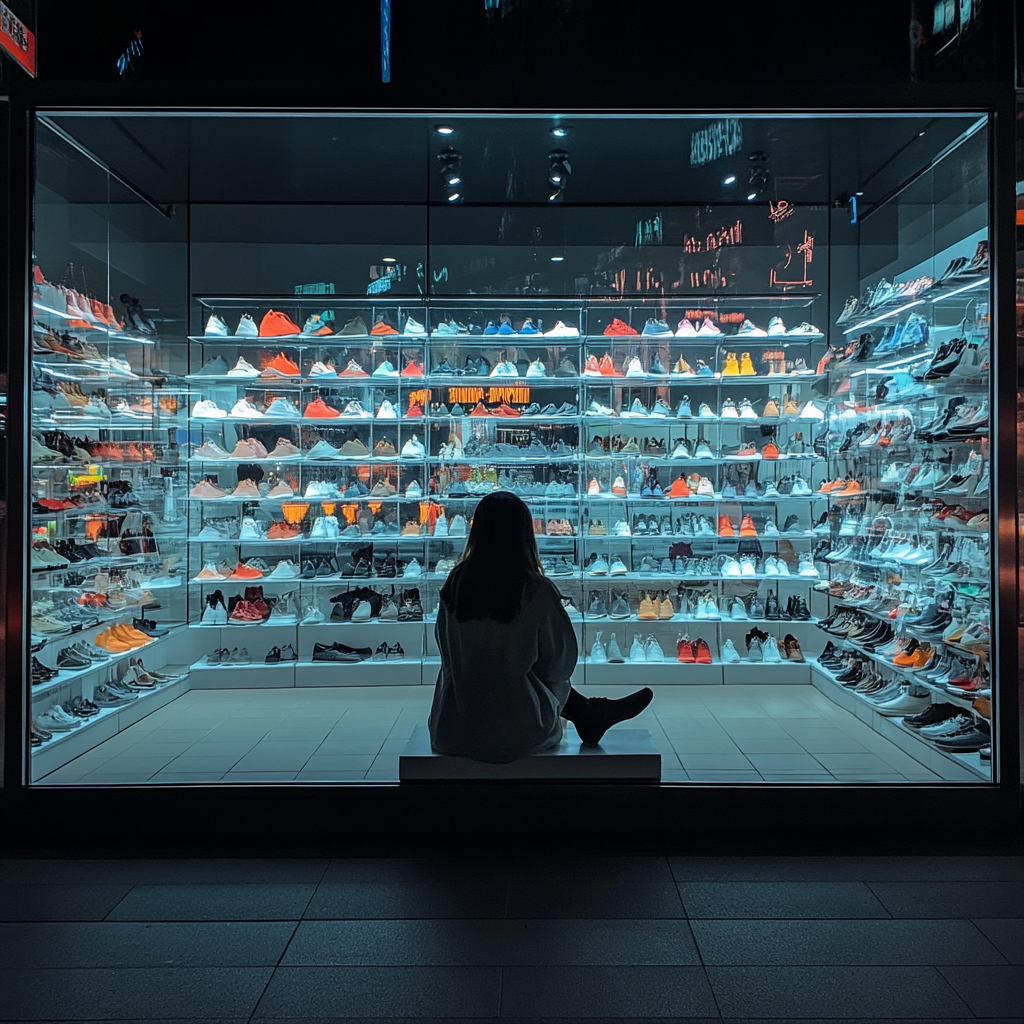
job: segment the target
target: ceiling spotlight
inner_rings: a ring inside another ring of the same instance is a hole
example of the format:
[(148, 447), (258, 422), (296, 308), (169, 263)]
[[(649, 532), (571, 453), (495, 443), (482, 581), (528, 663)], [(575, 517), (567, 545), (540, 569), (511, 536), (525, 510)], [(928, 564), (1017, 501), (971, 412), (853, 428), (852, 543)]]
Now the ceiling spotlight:
[(754, 199), (763, 193), (769, 181), (770, 173), (767, 154), (761, 151), (757, 151), (749, 156), (750, 166), (748, 185), (753, 189), (753, 194), (748, 195), (748, 200)]
[(571, 168), (567, 151), (562, 150), (554, 150), (549, 155), (548, 182), (559, 189), (564, 189), (571, 174)]
[(454, 128), (450, 126), (446, 125), (438, 125), (435, 129), (437, 133), (441, 135), (446, 136), (453, 134)]
[(564, 256), (560, 255), (556, 255), (550, 257), (551, 262), (555, 262), (558, 263), (564, 261)]
[(564, 189), (560, 187), (554, 187), (551, 191), (548, 197), (548, 202), (561, 202), (564, 197)]
[(752, 192), (746, 196), (747, 201), (752, 201), (756, 200), (758, 196), (758, 192)]
[(447, 198), (449, 202), (458, 202), (461, 198), (461, 187), (463, 183), (463, 178), (461, 172), (461, 155), (450, 147), (441, 151), (438, 155), (441, 176), (445, 186), (450, 192)]
[(556, 126), (550, 129), (550, 135), (557, 138), (565, 138), (568, 134), (568, 128), (564, 126)]
[(387, 265), (396, 264), (397, 262), (397, 258), (388, 256), (390, 257), (382, 257), (382, 263)]
[(728, 174), (723, 180), (722, 184), (726, 186), (735, 184), (737, 180), (737, 176), (734, 174)]

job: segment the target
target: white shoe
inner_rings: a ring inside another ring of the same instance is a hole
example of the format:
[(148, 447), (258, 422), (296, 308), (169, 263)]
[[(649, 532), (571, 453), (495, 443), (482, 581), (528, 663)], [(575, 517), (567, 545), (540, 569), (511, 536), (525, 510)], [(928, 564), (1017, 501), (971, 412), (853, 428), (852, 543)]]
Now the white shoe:
[(257, 541), (263, 539), (263, 535), (256, 521), (251, 517), (247, 516), (243, 518), (238, 539), (242, 541)]
[(204, 333), (204, 336), (228, 336), (228, 328), (225, 322), (219, 317), (215, 315), (211, 315), (208, 319)]
[(608, 658), (604, 646), (601, 642), (602, 632), (599, 631), (596, 635), (590, 654), (590, 662), (599, 664), (608, 662)]
[(286, 399), (282, 398), (275, 398), (266, 411), (266, 417), (289, 419), (300, 419), (301, 415), (300, 411), (293, 403)]
[(301, 621), (302, 624), (313, 624), (322, 623), (326, 620), (322, 611), (317, 606), (313, 605), (307, 609)]
[(390, 400), (384, 399), (376, 412), (376, 418), (381, 419), (398, 419), (398, 415)]
[(234, 367), (227, 372), (227, 376), (232, 377), (252, 378), (259, 376), (260, 371), (254, 367), (246, 360), (242, 357), (239, 357)]
[(265, 414), (254, 405), (245, 399), (240, 399), (232, 408), (229, 415), (236, 418), (253, 419), (265, 418)]
[(626, 659), (623, 655), (616, 640), (616, 635), (612, 633), (608, 645), (607, 658), (609, 663), (624, 663)]
[(417, 436), (413, 435), (405, 444), (401, 451), (401, 457), (421, 459), (425, 457), (425, 449), (423, 444), (419, 441)]
[(378, 377), (398, 377), (399, 373), (390, 361), (385, 360), (374, 370), (371, 376)]
[(291, 579), (298, 578), (300, 571), (298, 566), (288, 559), (283, 559), (277, 563), (274, 569), (266, 578), (269, 579)]
[(340, 453), (336, 448), (326, 441), (321, 438), (306, 454), (307, 459), (338, 459), (342, 457)]
[(210, 400), (203, 399), (196, 402), (193, 407), (191, 414), (193, 418), (226, 418), (227, 412), (219, 408), (216, 403)]
[(726, 664), (735, 664), (741, 661), (740, 657), (731, 639), (726, 639), (722, 645), (720, 651), (721, 661)]

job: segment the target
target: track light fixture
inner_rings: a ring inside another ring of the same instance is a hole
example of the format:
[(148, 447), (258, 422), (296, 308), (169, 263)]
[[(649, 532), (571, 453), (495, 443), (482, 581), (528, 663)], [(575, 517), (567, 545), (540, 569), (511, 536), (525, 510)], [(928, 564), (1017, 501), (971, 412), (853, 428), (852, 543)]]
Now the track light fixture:
[(455, 150), (449, 147), (441, 151), (438, 155), (442, 180), (447, 191), (447, 198), (449, 202), (461, 202), (463, 190), (463, 179), (461, 169), (461, 155)]
[(564, 192), (572, 171), (568, 153), (564, 150), (559, 149), (551, 152), (548, 159), (549, 164), (547, 178), (550, 186), (549, 201), (554, 202), (561, 201), (564, 197)]
[(763, 193), (769, 181), (770, 173), (767, 154), (761, 151), (757, 151), (749, 156), (750, 170), (748, 181), (751, 193), (746, 197), (750, 200), (757, 198)]

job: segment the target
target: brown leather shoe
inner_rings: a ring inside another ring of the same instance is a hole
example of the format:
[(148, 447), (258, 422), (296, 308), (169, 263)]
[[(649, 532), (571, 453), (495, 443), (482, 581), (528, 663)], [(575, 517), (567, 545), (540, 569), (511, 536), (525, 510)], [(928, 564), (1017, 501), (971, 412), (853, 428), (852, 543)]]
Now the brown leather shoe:
[(784, 639), (785, 653), (787, 659), (796, 662), (804, 662), (804, 657), (798, 640), (791, 634), (787, 634)]

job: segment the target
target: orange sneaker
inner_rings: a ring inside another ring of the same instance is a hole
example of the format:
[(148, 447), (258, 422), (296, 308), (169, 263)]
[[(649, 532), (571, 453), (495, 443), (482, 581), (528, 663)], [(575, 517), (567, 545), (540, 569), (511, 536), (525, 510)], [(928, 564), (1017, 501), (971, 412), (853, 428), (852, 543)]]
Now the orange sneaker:
[(286, 376), (300, 376), (300, 371), (299, 366), (282, 352), (271, 360), (263, 364), (262, 370), (267, 371), (274, 371), (278, 374)]
[(322, 397), (318, 396), (317, 398), (307, 404), (304, 411), (304, 416), (310, 418), (335, 418), (341, 415), (339, 410), (328, 405)]
[(769, 398), (766, 403), (763, 414), (763, 417), (768, 418), (775, 418), (779, 417), (780, 411), (779, 406), (776, 400), (772, 398)]
[(742, 537), (757, 537), (758, 535), (751, 515), (744, 515), (741, 520), (739, 535)]
[(492, 411), (492, 415), (504, 417), (519, 417), (521, 413), (503, 401)]
[(670, 488), (665, 492), (667, 497), (676, 498), (680, 498), (689, 497), (690, 493), (690, 489), (684, 477), (680, 475), (672, 484)]
[(637, 336), (638, 332), (619, 318), (614, 318), (610, 324), (605, 329), (603, 333), (610, 336), (619, 335)]
[(613, 494), (620, 497), (626, 497), (627, 493), (625, 482), (621, 476), (617, 476), (614, 480), (611, 489)]
[(424, 370), (422, 362), (412, 359), (406, 365), (401, 372), (400, 376), (405, 377), (424, 377)]
[(383, 320), (379, 320), (370, 331), (370, 335), (377, 336), (398, 335), (399, 331)]
[(489, 410), (482, 404), (484, 403), (478, 401), (477, 405), (474, 408), (469, 415), (472, 416), (486, 416), (490, 415)]
[(819, 493), (827, 494), (836, 491), (844, 486), (845, 481), (838, 479), (830, 481), (826, 480), (822, 482), (818, 489)]
[(763, 458), (768, 459), (778, 459), (780, 454), (778, 446), (773, 441), (769, 441), (764, 446), (761, 453)]
[(423, 417), (424, 413), (422, 402), (414, 401), (410, 396), (409, 406), (405, 414), (404, 414), (406, 418), (412, 418)]
[(234, 580), (250, 580), (262, 578), (264, 574), (261, 570), (255, 569), (243, 564), (239, 560), (233, 573), (228, 578)]
[(619, 377), (625, 376), (622, 372), (615, 370), (610, 354), (606, 353), (601, 358), (599, 362), (599, 368), (602, 376)]
[(338, 373), (338, 377), (367, 377), (371, 375), (366, 371), (357, 363), (353, 359), (349, 359), (345, 369)]
[(836, 490), (832, 492), (841, 495), (853, 495), (861, 493), (861, 484), (855, 479), (852, 478), (845, 482), (845, 486), (842, 487), (842, 490)]
[(259, 333), (260, 337), (281, 337), (301, 333), (300, 328), (295, 324), (284, 314), (270, 309), (260, 322)]
[(735, 530), (729, 516), (721, 515), (718, 520), (718, 537), (731, 537), (735, 536)]

